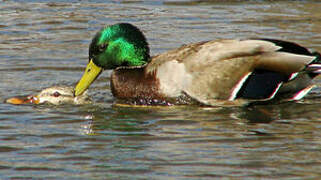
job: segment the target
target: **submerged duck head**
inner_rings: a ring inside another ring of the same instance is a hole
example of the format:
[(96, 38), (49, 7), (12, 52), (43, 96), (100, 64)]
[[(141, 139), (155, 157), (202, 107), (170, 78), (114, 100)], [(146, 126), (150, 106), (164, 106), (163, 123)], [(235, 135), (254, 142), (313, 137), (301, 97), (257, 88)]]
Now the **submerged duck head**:
[(140, 66), (145, 64), (150, 61), (150, 51), (145, 37), (141, 31), (136, 27), (130, 24), (126, 23), (113, 24), (115, 25), (108, 26), (100, 30), (94, 37), (89, 47), (89, 62), (83, 75), (81, 79), (76, 86), (75, 91), (75, 96), (82, 94), (99, 75), (104, 69), (114, 69), (121, 66)]
[(35, 95), (21, 96), (10, 98), (5, 101), (6, 103), (15, 104), (40, 104), (47, 103), (56, 105), (63, 104), (85, 104), (90, 102), (90, 99), (86, 92), (76, 97), (73, 95), (74, 93), (73, 87), (65, 86), (52, 86), (54, 87), (47, 88), (43, 90), (39, 93)]

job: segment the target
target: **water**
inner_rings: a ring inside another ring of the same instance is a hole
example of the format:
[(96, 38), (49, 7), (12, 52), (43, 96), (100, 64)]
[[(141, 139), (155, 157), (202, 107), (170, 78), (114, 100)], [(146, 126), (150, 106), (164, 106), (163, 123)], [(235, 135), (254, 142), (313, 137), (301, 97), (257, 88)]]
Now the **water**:
[(57, 85), (73, 85), (78, 81), (82, 74), (88, 59), (88, 46), (94, 34), (103, 26), (119, 22), (130, 22), (141, 28), (146, 35), (154, 55), (188, 43), (211, 39), (256, 37), (277, 38), (294, 41), (321, 52), (321, 3), (317, 1), (175, 1), (66, 1), (28, 0), (30, 1), (0, 1), (0, 175), (0, 179), (187, 179), (211, 179), (215, 178), (240, 179), (321, 179), (321, 112), (321, 77), (315, 81), (319, 86), (304, 101), (298, 102), (238, 108), (165, 107), (125, 107), (113, 105), (109, 82), (110, 72), (104, 72), (90, 88), (90, 94), (97, 103), (91, 105), (35, 106), (16, 106), (2, 103), (7, 97), (35, 93), (46, 87)]

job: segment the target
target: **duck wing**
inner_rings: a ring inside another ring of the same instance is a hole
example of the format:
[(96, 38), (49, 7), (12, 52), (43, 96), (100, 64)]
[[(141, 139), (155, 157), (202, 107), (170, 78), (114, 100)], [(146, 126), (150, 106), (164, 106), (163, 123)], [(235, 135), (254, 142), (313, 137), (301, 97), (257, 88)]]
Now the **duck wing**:
[[(167, 96), (174, 97), (184, 93), (202, 103), (209, 105), (216, 105), (223, 101), (227, 100), (232, 101), (240, 99), (268, 100), (273, 98), (277, 93), (288, 82), (293, 80), (296, 73), (305, 72), (308, 66), (313, 64), (318, 57), (309, 52), (306, 48), (289, 42), (266, 39), (250, 39), (248, 40), (226, 40), (202, 42), (183, 46), (182, 47), (154, 57), (150, 64), (146, 67), (146, 72), (156, 72), (157, 78), (159, 79), (161, 92)], [(315, 74), (319, 69), (313, 71), (308, 71)], [(301, 86), (306, 88), (306, 83)], [(287, 89), (291, 89), (289, 85)]]

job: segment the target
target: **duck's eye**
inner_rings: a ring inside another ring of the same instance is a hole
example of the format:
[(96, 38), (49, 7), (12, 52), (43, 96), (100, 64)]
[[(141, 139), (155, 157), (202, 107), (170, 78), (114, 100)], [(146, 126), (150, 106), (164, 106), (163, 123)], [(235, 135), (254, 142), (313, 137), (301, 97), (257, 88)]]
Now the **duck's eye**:
[(102, 52), (107, 48), (108, 44), (109, 43), (104, 43), (100, 45), (99, 46), (99, 51)]
[(59, 97), (61, 94), (60, 93), (56, 91), (56, 92), (53, 93), (54, 98), (55, 97)]

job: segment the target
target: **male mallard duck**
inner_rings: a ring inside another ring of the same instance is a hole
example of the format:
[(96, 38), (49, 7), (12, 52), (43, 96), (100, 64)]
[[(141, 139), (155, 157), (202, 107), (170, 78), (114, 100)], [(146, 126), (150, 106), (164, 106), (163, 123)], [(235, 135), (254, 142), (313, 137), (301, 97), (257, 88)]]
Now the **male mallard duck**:
[(121, 23), (105, 27), (96, 34), (89, 47), (89, 62), (83, 76), (75, 87), (75, 96), (82, 94), (99, 75), (104, 69), (114, 69), (111, 78), (111, 91), (116, 98), (130, 102), (141, 104), (188, 104), (197, 103), (205, 105), (236, 105), (254, 101), (265, 101), (281, 95), (287, 94), (288, 100), (296, 100), (301, 98), (312, 89), (311, 79), (321, 73), (320, 53), (313, 53), (301, 46), (291, 42), (269, 39), (223, 40), (208, 41), (185, 45), (177, 49), (172, 50), (150, 58), (148, 43), (144, 35), (137, 27), (127, 23)]
[(54, 86), (52, 87), (46, 88), (36, 95), (22, 96), (10, 98), (5, 101), (6, 103), (15, 104), (38, 104), (47, 103), (56, 105), (65, 104), (85, 104), (90, 102), (90, 99), (86, 92), (76, 97), (72, 94), (74, 94), (74, 88), (69, 86)]

